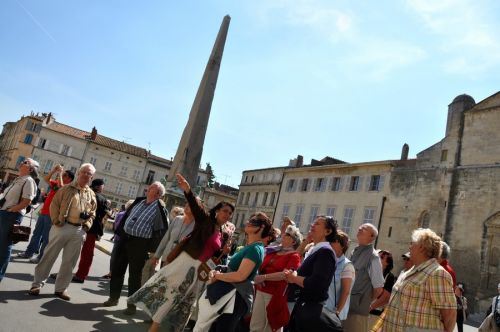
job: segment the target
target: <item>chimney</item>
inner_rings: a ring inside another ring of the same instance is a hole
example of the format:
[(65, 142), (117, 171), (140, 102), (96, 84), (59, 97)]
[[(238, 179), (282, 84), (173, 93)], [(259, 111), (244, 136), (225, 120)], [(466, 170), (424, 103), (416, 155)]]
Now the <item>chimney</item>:
[(96, 130), (95, 125), (92, 129), (90, 137), (91, 140), (94, 141), (96, 140), (97, 132), (97, 128)]
[(402, 148), (401, 156), (401, 160), (406, 160), (408, 159), (409, 149), (409, 145), (405, 143)]
[(302, 167), (303, 165), (303, 157), (302, 155), (298, 155), (297, 158), (296, 168), (297, 167)]

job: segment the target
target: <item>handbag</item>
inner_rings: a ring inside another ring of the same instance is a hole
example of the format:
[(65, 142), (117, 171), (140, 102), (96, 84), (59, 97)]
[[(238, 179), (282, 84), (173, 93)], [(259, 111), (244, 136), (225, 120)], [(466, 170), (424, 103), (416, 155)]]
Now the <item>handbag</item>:
[(15, 224), (13, 225), (12, 226), (10, 233), (10, 238), (14, 244), (23, 241), (28, 241), (31, 233), (31, 219), (30, 222), (30, 226), (23, 226)]
[(317, 331), (340, 332), (344, 331), (340, 320), (336, 314), (325, 307), (323, 303), (313, 302), (304, 302), (300, 300), (295, 305), (289, 325), (291, 331), (299, 332), (306, 331)]

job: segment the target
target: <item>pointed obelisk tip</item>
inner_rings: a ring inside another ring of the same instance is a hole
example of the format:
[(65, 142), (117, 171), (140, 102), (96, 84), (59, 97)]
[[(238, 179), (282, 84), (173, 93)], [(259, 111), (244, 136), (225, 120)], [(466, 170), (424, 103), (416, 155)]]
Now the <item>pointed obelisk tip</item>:
[(224, 20), (231, 20), (231, 19), (230, 15), (226, 15), (225, 17), (224, 15)]

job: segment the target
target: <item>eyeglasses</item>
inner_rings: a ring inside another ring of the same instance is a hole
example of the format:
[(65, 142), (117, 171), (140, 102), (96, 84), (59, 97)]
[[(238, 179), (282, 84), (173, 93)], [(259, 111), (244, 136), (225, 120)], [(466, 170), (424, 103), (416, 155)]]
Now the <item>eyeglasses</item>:
[(21, 164), (31, 165), (29, 164), (31, 163), (27, 160), (23, 161)]

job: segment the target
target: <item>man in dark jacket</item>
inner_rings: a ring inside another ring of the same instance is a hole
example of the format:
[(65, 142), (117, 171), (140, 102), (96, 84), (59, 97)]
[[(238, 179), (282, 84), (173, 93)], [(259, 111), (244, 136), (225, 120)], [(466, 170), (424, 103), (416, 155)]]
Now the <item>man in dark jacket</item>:
[(104, 187), (104, 181), (101, 179), (94, 179), (91, 184), (91, 188), (95, 194), (97, 203), (96, 216), (91, 227), (87, 232), (85, 242), (83, 243), (78, 270), (73, 277), (72, 282), (83, 283), (88, 275), (93, 259), (95, 246), (95, 242), (103, 235), (103, 219), (108, 210), (106, 197), (102, 194)]
[[(103, 303), (103, 306), (108, 307), (117, 305), (123, 285), (125, 272), (129, 267), (128, 292), (129, 296), (135, 293), (141, 286), (141, 276), (144, 265), (148, 258), (148, 252), (155, 252), (155, 251), (168, 228), (168, 213), (161, 198), (165, 193), (165, 188), (159, 181), (151, 183), (146, 193), (146, 197), (138, 197), (127, 210), (119, 227), (116, 232), (120, 237), (119, 241), (115, 243), (116, 249), (116, 254), (115, 261), (112, 267), (110, 286), (110, 296), (108, 300)], [(135, 314), (136, 308), (134, 304), (129, 304), (123, 314), (130, 315)]]

